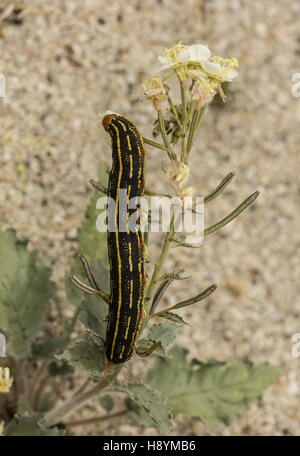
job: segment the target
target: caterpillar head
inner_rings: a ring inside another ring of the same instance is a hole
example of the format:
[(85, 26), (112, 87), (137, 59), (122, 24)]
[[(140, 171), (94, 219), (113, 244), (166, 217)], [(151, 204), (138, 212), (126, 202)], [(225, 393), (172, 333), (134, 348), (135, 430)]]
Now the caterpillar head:
[(102, 123), (105, 130), (108, 131), (111, 122), (116, 116), (120, 116), (120, 114), (111, 111), (107, 111), (104, 116), (102, 120)]

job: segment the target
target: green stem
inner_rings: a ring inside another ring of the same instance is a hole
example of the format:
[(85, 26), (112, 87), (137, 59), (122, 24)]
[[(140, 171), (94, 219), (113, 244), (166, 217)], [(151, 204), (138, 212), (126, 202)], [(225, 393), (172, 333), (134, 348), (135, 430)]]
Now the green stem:
[[(193, 115), (192, 123), (188, 140), (188, 142), (186, 154), (184, 162), (187, 164), (188, 163), (191, 150), (195, 133), (197, 132), (200, 127), (203, 118), (207, 110), (207, 105), (204, 105), (199, 111), (195, 111)], [(195, 119), (194, 117), (195, 114)], [(194, 124), (193, 122), (194, 119)]]
[(168, 254), (170, 247), (170, 243), (172, 239), (174, 232), (174, 214), (173, 214), (170, 225), (169, 230), (166, 234), (161, 252), (158, 260), (155, 266), (149, 285), (147, 291), (146, 314), (148, 316), (151, 306), (151, 299), (154, 288), (160, 276), (161, 271)]
[(198, 113), (195, 109), (193, 112), (188, 139), (187, 146), (187, 155), (186, 159), (188, 160), (190, 153), (193, 141), (197, 119)]
[(99, 394), (100, 392), (116, 379), (117, 376), (121, 369), (121, 365), (114, 368), (114, 372), (101, 377), (98, 384), (83, 394), (74, 396), (70, 399), (66, 400), (65, 402), (55, 409), (50, 411), (44, 416), (43, 423), (45, 427), (51, 427), (59, 422), (65, 417), (79, 408), (92, 398)]
[(181, 162), (185, 162), (186, 147), (185, 143), (186, 135), (187, 113), (187, 110), (186, 95), (183, 81), (179, 80), (181, 97), (182, 109), (181, 113), (182, 123), (181, 134), (182, 138), (181, 147)]
[(180, 127), (182, 127), (182, 123), (180, 119), (176, 108), (170, 96), (168, 96), (168, 101), (171, 111), (176, 119), (177, 122)]
[(160, 130), (163, 140), (166, 150), (171, 161), (174, 160), (176, 160), (176, 157), (170, 145), (167, 134), (165, 129), (165, 125), (163, 116), (161, 111), (158, 111), (158, 119)]

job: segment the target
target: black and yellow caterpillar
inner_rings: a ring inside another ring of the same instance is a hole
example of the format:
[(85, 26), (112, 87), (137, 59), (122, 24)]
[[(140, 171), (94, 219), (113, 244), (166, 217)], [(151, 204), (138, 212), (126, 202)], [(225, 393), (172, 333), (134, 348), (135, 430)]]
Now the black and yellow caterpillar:
[[(138, 217), (138, 200), (144, 193), (144, 150), (142, 137), (132, 122), (117, 114), (106, 114), (102, 122), (105, 130), (109, 132), (112, 140), (112, 166), (109, 177), (108, 197), (115, 202), (115, 206), (108, 203), (108, 219), (113, 222), (114, 230), (108, 229), (108, 252), (110, 268), (110, 300), (106, 341), (106, 356), (109, 361), (116, 364), (125, 362), (132, 355), (143, 317), (144, 290), (146, 281), (144, 263), (144, 248), (143, 235), (140, 228)], [(131, 210), (124, 204), (119, 205), (121, 197), (124, 193), (128, 203), (133, 198), (137, 201), (137, 206)], [(130, 229), (129, 222), (135, 215), (137, 219), (134, 230)]]

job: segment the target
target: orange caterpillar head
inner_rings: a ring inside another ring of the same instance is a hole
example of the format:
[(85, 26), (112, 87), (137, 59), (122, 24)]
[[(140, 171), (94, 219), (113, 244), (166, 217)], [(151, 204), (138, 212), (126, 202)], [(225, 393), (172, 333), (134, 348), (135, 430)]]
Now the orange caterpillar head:
[(108, 131), (110, 125), (113, 119), (117, 116), (119, 116), (119, 114), (115, 112), (109, 111), (108, 110), (105, 114), (105, 115), (102, 120), (102, 123), (105, 130)]

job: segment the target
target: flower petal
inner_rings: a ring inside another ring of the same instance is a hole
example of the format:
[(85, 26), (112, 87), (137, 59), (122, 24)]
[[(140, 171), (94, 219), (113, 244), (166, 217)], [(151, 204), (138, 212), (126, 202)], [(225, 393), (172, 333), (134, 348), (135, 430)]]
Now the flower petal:
[(221, 71), (222, 67), (218, 63), (214, 63), (207, 60), (203, 60), (205, 61), (201, 61), (201, 65), (203, 69), (207, 72), (211, 74), (219, 74)]
[(211, 52), (207, 46), (199, 44), (194, 45), (190, 46), (191, 60), (194, 61), (208, 60), (211, 56)]

